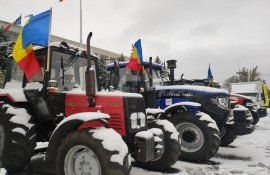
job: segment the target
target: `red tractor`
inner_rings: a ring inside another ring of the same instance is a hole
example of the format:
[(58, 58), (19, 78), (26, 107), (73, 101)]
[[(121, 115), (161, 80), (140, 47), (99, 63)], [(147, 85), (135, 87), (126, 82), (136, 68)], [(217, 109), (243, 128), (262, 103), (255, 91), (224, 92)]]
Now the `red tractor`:
[[(12, 58), (6, 72), (4, 89), (0, 89), (0, 166), (12, 173), (20, 171), (28, 165), (34, 153), (45, 151), (45, 163), (49, 165), (46, 174), (50, 173), (72, 175), (77, 174), (114, 175), (129, 174), (131, 167), (129, 153), (134, 158), (138, 165), (150, 170), (163, 170), (174, 164), (180, 156), (180, 146), (178, 133), (171, 123), (165, 120), (146, 119), (144, 100), (140, 94), (117, 92), (101, 92), (97, 79), (98, 75), (97, 58), (90, 54), (90, 39), (92, 35), (91, 32), (87, 39), (87, 51), (83, 52), (63, 42), (56, 45), (52, 45), (48, 48), (35, 48), (35, 52), (41, 67), (40, 74), (27, 81), (25, 76)], [(46, 150), (35, 148), (38, 142), (49, 142)]]

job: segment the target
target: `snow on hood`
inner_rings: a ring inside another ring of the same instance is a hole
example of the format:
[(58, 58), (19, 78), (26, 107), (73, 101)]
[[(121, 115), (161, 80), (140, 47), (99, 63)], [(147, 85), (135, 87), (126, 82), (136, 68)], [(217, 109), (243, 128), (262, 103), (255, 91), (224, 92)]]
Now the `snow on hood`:
[(130, 93), (119, 91), (107, 92), (109, 91), (100, 91), (102, 92), (97, 92), (96, 95), (103, 96), (119, 96), (128, 97), (132, 97), (143, 98), (143, 96), (141, 94), (137, 93)]
[(155, 115), (153, 114), (165, 113), (165, 110), (161, 109), (157, 108), (159, 109), (149, 108), (147, 108), (146, 110), (146, 114), (151, 114)]
[(186, 90), (197, 91), (211, 93), (220, 93), (227, 94), (230, 93), (226, 90), (215, 88), (202, 86), (188, 85), (178, 85), (168, 86), (164, 86), (156, 85), (155, 88), (157, 90)]
[(93, 133), (93, 137), (96, 139), (101, 140), (103, 141), (101, 142), (104, 148), (112, 152), (117, 151), (117, 153), (113, 154), (110, 159), (111, 162), (119, 163), (120, 165), (124, 165), (124, 161), (125, 157), (128, 153), (128, 148), (126, 144), (123, 140), (120, 134), (118, 134), (115, 130), (111, 128), (107, 128), (101, 127), (102, 128), (92, 129), (88, 131), (91, 133)]
[(199, 107), (197, 108), (201, 107), (201, 104), (195, 102), (191, 102), (185, 101), (187, 102), (181, 102), (175, 103), (173, 104), (168, 106), (164, 109), (165, 111), (172, 108), (176, 106), (188, 106)]

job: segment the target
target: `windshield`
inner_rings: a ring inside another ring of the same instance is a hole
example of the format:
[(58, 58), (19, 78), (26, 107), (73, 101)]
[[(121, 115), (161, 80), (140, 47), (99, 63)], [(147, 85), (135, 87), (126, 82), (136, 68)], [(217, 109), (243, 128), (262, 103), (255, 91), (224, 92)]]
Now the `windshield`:
[[(152, 69), (153, 79), (153, 86), (158, 85), (163, 85), (163, 80), (161, 76), (161, 70), (157, 69)], [(147, 77), (148, 75), (146, 83), (148, 84), (149, 83), (149, 79), (148, 77), (150, 77), (150, 73), (149, 68), (146, 68), (147, 75)]]
[(83, 89), (81, 90), (85, 90), (85, 73), (87, 66), (87, 59), (83, 57), (79, 56), (75, 53), (71, 54), (62, 52), (54, 51), (53, 50), (52, 55), (51, 71), (51, 75), (50, 79), (56, 81), (58, 86), (59, 91), (69, 91), (76, 87)]
[(142, 86), (141, 83), (141, 77), (138, 72), (132, 72), (130, 69), (126, 68), (121, 68), (119, 71), (119, 78), (118, 89), (125, 92), (138, 92), (140, 87)]

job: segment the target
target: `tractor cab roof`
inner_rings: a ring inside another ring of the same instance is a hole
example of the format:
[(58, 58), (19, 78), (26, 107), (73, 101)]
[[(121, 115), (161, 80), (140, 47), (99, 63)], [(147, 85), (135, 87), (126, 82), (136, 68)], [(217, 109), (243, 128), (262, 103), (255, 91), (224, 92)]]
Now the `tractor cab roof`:
[[(122, 61), (124, 62), (119, 62), (119, 67), (121, 68), (125, 68), (127, 65), (129, 61)], [(155, 69), (160, 69), (161, 71), (162, 65), (157, 63), (152, 63), (152, 67)], [(112, 70), (114, 67), (114, 63), (111, 63), (107, 65), (107, 69), (110, 70)], [(149, 66), (149, 62), (143, 62), (142, 66), (143, 64), (143, 66), (148, 67)]]

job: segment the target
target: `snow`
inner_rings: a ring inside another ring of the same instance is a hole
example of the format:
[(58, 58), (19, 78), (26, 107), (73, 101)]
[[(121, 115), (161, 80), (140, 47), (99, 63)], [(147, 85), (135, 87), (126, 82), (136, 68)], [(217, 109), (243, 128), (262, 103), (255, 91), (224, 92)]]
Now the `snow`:
[(36, 149), (38, 149), (47, 148), (49, 144), (49, 142), (37, 142), (37, 144), (35, 148)]
[(234, 109), (232, 110), (237, 111), (245, 111), (249, 109), (241, 105), (236, 105)]
[(19, 102), (25, 102), (27, 101), (25, 96), (24, 93), (23, 88), (20, 86), (22, 85), (18, 86), (17, 85), (19, 84), (13, 83), (7, 83), (4, 89), (0, 89), (0, 96), (10, 96), (14, 101)]
[(0, 175), (8, 175), (7, 171), (5, 170), (7, 169), (1, 168), (0, 171)]
[[(96, 92), (96, 95), (99, 96), (113, 96), (128, 97), (135, 97), (142, 98), (144, 97), (140, 94), (134, 93), (128, 93), (120, 91), (116, 91), (110, 92), (106, 91), (102, 91), (100, 92)], [(81, 94), (85, 95), (86, 93), (87, 92), (83, 90), (79, 87), (77, 88), (73, 88), (73, 89), (69, 91), (65, 91), (65, 93), (70, 94)]]
[(26, 131), (24, 129), (20, 128), (16, 127), (18, 128), (15, 128), (11, 131), (13, 132), (17, 132), (23, 134), (21, 135), (26, 135)]
[(207, 124), (209, 125), (207, 126), (215, 129), (219, 131), (219, 129), (215, 121), (216, 120), (214, 120), (207, 114), (203, 112), (198, 112), (196, 115), (200, 116), (199, 120), (203, 121), (207, 121), (211, 123)]
[(112, 155), (110, 160), (113, 162), (120, 163), (118, 164), (123, 165), (125, 156), (128, 154), (128, 148), (124, 141), (123, 140), (120, 134), (119, 134), (114, 130), (112, 128), (108, 128), (100, 127), (102, 128), (92, 129), (88, 131), (92, 133), (93, 133), (93, 137), (97, 139), (102, 140), (102, 144), (104, 148), (110, 151), (117, 151), (118, 153)]
[(24, 89), (28, 90), (33, 89), (41, 90), (43, 88), (43, 84), (42, 84), (38, 82), (30, 82), (32, 83), (27, 83)]
[(158, 172), (148, 171), (141, 168), (135, 167), (132, 168), (131, 175), (166, 175), (170, 174), (179, 175), (270, 175), (270, 118), (269, 116), (260, 120), (253, 133), (248, 135), (243, 136), (239, 136), (229, 147), (220, 147), (218, 153), (210, 162), (203, 164), (197, 164), (189, 162), (181, 161), (177, 161), (172, 167), (172, 171), (176, 172)]
[(152, 115), (157, 114), (164, 113), (165, 111), (163, 109), (157, 108), (158, 109), (152, 108), (147, 108), (146, 111), (147, 116), (149, 114), (154, 114)]
[(157, 90), (191, 90), (204, 92), (211, 93), (223, 93), (227, 94), (230, 93), (226, 90), (215, 88), (201, 86), (189, 85), (178, 85), (168, 86), (164, 86), (156, 85), (155, 88)]
[(84, 122), (98, 119), (107, 119), (111, 117), (107, 114), (106, 114), (99, 112), (83, 112), (81, 113), (77, 113), (69, 116), (62, 120), (57, 126), (54, 130), (52, 136), (50, 137), (52, 137), (54, 133), (59, 127), (72, 120), (77, 120), (86, 121)]
[(178, 132), (172, 123), (167, 120), (157, 120), (157, 124), (163, 126), (165, 131), (167, 131), (171, 133), (171, 134), (170, 138), (176, 140), (178, 143), (179, 141), (179, 134)]
[(153, 137), (154, 137), (152, 132), (148, 130), (146, 131), (141, 131), (137, 133), (136, 134), (135, 136), (137, 137), (149, 139)]
[[(26, 109), (22, 108), (17, 108), (12, 106), (8, 104), (4, 104), (3, 107), (7, 107), (7, 109), (6, 113), (8, 114), (12, 114), (15, 115), (11, 117), (10, 121), (14, 123), (21, 124), (29, 128), (29, 129), (34, 125), (29, 123), (29, 122), (31, 118), (31, 115), (29, 115)], [(22, 130), (18, 130), (17, 128), (16, 132), (20, 132)], [(23, 131), (22, 134), (24, 133)]]
[(231, 85), (231, 92), (236, 93), (261, 93), (262, 91), (262, 82), (258, 81), (253, 81), (255, 82), (249, 82), (233, 83)]
[(137, 93), (129, 93), (118, 91), (109, 92), (107, 91), (100, 91), (102, 92), (97, 92), (96, 95), (101, 96), (117, 96), (126, 97), (130, 97), (143, 98), (143, 96), (141, 94)]
[(177, 106), (188, 106), (201, 107), (201, 104), (194, 102), (189, 102), (185, 101), (187, 102), (181, 102), (175, 103), (166, 107), (164, 110), (165, 111)]

